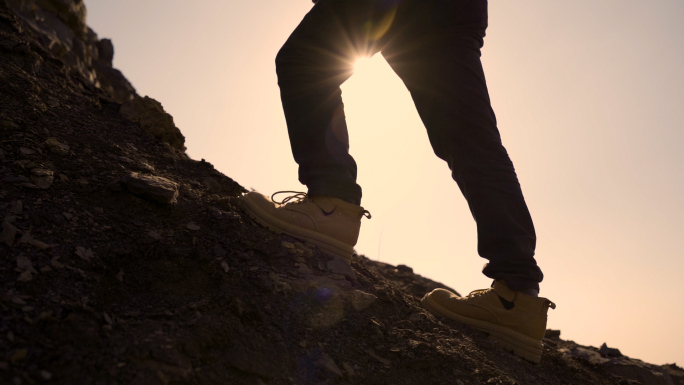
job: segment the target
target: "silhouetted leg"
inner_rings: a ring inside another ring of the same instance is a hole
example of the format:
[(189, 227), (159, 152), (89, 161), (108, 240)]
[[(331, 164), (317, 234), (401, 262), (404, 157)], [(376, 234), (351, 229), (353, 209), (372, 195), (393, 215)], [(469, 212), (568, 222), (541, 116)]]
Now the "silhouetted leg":
[(295, 160), (299, 165), (299, 181), (308, 186), (309, 194), (333, 196), (360, 205), (361, 189), (356, 183), (357, 169), (355, 161), (349, 154), (349, 142), (341, 94), (340, 85), (352, 75), (354, 62), (359, 56), (377, 52), (378, 48), (374, 46), (368, 22), (377, 17), (379, 11), (372, 0), (320, 0), (305, 17), (278, 53), (276, 63), (279, 86), (292, 149)]
[(479, 254), (490, 261), (482, 272), (487, 276), (495, 279), (503, 278), (513, 290), (538, 289), (543, 276), (534, 258), (536, 239), (534, 227), (520, 188), (515, 171), (507, 153), (501, 142), (494, 113), (491, 106), (480, 58), (480, 52), (487, 23), (487, 1), (462, 1), (421, 0), (423, 5), (412, 7), (411, 14), (401, 13), (397, 15), (398, 29), (382, 52), (389, 63), (409, 89), (420, 116), (427, 129), (430, 141), (436, 154), (447, 162), (460, 189), (467, 200), (477, 225)]

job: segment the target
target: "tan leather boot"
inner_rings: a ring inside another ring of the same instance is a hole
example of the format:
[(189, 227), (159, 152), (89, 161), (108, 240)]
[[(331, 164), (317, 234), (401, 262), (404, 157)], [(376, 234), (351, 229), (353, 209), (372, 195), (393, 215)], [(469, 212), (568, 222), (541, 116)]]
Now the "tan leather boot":
[(506, 349), (527, 360), (536, 363), (540, 363), (543, 347), (542, 341), (546, 330), (548, 307), (555, 309), (555, 304), (546, 298), (534, 297), (512, 290), (501, 280), (496, 280), (491, 288), (472, 292), (466, 297), (461, 297), (444, 289), (436, 289), (425, 295), (421, 302), (422, 306), (434, 314), (446, 317), (471, 326), (488, 333)]
[(280, 202), (276, 202), (257, 192), (250, 192), (241, 198), (243, 210), (257, 222), (275, 232), (289, 235), (317, 246), (324, 251), (333, 255), (338, 255), (350, 261), (354, 251), (353, 247), (357, 242), (360, 230), (360, 221), (364, 215), (370, 218), (370, 213), (360, 206), (352, 204), (337, 198), (324, 196), (310, 196), (304, 193), (297, 193), (284, 199)]

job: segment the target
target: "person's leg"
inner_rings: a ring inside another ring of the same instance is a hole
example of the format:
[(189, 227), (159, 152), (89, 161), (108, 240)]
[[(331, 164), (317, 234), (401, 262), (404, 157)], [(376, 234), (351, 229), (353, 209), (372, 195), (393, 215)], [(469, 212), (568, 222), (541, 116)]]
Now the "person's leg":
[(279, 86), (293, 154), (299, 166), (299, 180), (308, 187), (308, 195), (322, 195), (336, 197), (358, 205), (361, 199), (361, 188), (356, 183), (357, 169), (355, 161), (349, 154), (349, 142), (341, 94), (340, 85), (352, 75), (355, 58), (377, 52), (373, 24), (392, 8), (379, 6), (375, 0), (319, 0), (305, 17), (278, 53), (276, 63)]
[(515, 171), (507, 153), (501, 142), (494, 113), (491, 106), (480, 58), (480, 50), (487, 25), (487, 0), (458, 1), (421, 0), (420, 12), (414, 7), (411, 14), (398, 13), (396, 23), (400, 29), (381, 53), (407, 86), (428, 132), (430, 141), (436, 154), (448, 163), (453, 177), (466, 199), (477, 225), (479, 255), (489, 260), (482, 273), (493, 279), (503, 279), (511, 289), (519, 291), (538, 288), (543, 276), (534, 258), (536, 238), (533, 224), (521, 191)]

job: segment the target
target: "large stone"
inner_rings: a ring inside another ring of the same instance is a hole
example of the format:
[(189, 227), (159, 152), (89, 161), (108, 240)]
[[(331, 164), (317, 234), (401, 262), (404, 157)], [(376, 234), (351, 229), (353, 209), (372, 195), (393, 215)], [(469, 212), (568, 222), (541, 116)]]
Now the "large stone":
[(122, 183), (127, 189), (131, 193), (156, 202), (166, 204), (173, 204), (177, 202), (178, 193), (178, 184), (168, 179), (162, 177), (142, 174), (133, 172), (122, 179)]
[(185, 139), (178, 128), (174, 124), (172, 116), (165, 112), (161, 104), (152, 98), (145, 96), (144, 98), (138, 97), (122, 105), (119, 111), (123, 117), (138, 124), (144, 131), (153, 136), (177, 149), (184, 151), (185, 149), (184, 143)]

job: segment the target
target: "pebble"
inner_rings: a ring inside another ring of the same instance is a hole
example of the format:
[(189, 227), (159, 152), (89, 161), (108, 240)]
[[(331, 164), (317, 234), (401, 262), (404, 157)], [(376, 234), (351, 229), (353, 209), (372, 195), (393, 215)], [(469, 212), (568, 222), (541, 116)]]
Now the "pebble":
[(44, 143), (48, 148), (51, 152), (61, 155), (66, 155), (69, 153), (70, 147), (67, 145), (60, 142), (55, 138), (52, 138), (52, 137), (47, 139)]
[(81, 246), (77, 246), (75, 251), (76, 255), (86, 261), (90, 261), (94, 256), (94, 254), (90, 248), (86, 248)]
[(13, 246), (18, 229), (11, 223), (15, 220), (15, 216), (6, 216), (3, 221), (2, 226), (2, 230), (0, 233), (0, 242), (4, 243), (8, 246)]
[(227, 262), (222, 260), (221, 265), (225, 273), (228, 273), (230, 269), (230, 268)]
[(334, 361), (328, 354), (324, 353), (323, 353), (322, 357), (317, 362), (318, 365), (321, 366), (331, 372), (341, 377), (343, 374), (339, 367), (338, 367)]
[(20, 271), (25, 272), (27, 271), (33, 273), (37, 273), (30, 259), (24, 255), (21, 255), (16, 258), (16, 263), (17, 267)]
[(49, 170), (41, 168), (35, 168), (31, 170), (31, 181), (37, 186), (42, 189), (46, 189), (50, 187), (54, 180), (54, 173)]
[(20, 155), (24, 155), (24, 156), (37, 154), (35, 153), (37, 152), (32, 149), (24, 147), (20, 147), (19, 151)]

